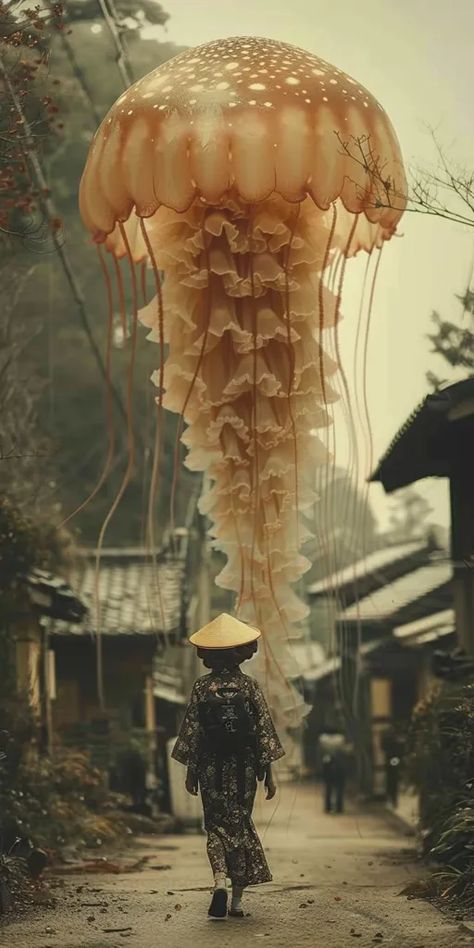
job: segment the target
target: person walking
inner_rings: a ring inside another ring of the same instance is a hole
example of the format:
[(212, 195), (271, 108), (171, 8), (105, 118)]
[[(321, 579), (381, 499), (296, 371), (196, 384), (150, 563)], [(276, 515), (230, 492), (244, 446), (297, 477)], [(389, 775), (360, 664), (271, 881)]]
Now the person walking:
[(326, 813), (330, 813), (334, 810), (341, 815), (344, 810), (345, 787), (347, 772), (348, 745), (344, 734), (333, 728), (328, 728), (320, 735), (319, 742), (322, 759), (322, 772), (324, 787), (324, 805)]
[(386, 788), (386, 796), (388, 801), (394, 809), (397, 807), (399, 798), (399, 788), (401, 764), (401, 760), (403, 752), (403, 745), (401, 740), (394, 729), (390, 727), (382, 734), (381, 745), (385, 758)]
[[(207, 838), (207, 852), (214, 879), (214, 889), (208, 913), (211, 918), (244, 917), (242, 896), (245, 887), (272, 881), (272, 876), (252, 818), (252, 813), (258, 780), (264, 782), (267, 801), (277, 793), (271, 763), (285, 755), (258, 682), (241, 672), (240, 665), (252, 657), (257, 650), (260, 632), (230, 615), (222, 614), (189, 638), (210, 673), (196, 680), (172, 756), (187, 767), (186, 790), (193, 795), (201, 794)], [(228, 909), (227, 878), (232, 882), (232, 899)]]

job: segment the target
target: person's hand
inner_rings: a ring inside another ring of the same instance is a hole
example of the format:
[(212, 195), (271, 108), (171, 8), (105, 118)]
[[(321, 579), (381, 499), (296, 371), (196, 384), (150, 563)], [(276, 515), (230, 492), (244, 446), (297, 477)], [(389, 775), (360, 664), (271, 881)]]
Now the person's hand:
[(269, 800), (273, 799), (276, 793), (277, 788), (272, 775), (271, 774), (267, 775), (265, 781), (266, 795), (266, 799)]
[(197, 796), (198, 792), (198, 779), (196, 774), (192, 771), (188, 770), (186, 778), (185, 785), (187, 791), (190, 795)]

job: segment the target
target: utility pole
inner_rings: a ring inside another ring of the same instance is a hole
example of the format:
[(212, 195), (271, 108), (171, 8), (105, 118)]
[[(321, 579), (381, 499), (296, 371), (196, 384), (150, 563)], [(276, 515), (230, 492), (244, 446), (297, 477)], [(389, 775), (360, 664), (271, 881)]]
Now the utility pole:
[[(192, 632), (206, 625), (211, 619), (212, 588), (211, 579), (211, 555), (209, 539), (207, 533), (207, 519), (197, 511), (197, 497), (194, 512), (194, 527), (197, 538), (197, 555), (195, 560), (197, 572), (194, 594), (195, 608), (191, 611), (190, 622), (193, 626)], [(196, 649), (192, 648), (186, 666), (186, 684), (188, 693), (199, 674), (201, 669)], [(205, 493), (209, 488), (209, 478), (204, 474), (200, 492)]]

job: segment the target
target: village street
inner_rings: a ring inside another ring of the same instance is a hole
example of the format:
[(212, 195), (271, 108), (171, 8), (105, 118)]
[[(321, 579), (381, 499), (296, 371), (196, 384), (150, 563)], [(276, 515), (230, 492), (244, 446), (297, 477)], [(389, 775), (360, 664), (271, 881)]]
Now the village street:
[(381, 812), (357, 812), (352, 809), (344, 816), (327, 816), (321, 813), (321, 798), (312, 786), (282, 785), (277, 803), (257, 800), (256, 816), (274, 876), (274, 882), (246, 895), (246, 919), (211, 923), (207, 918), (209, 873), (205, 852), (205, 837), (195, 834), (142, 839), (126, 855), (126, 862), (147, 855), (146, 867), (131, 874), (63, 876), (55, 890), (56, 908), (39, 910), (36, 914), (8, 926), (0, 935), (0, 944), (28, 948), (118, 948), (127, 943), (138, 948), (226, 946), (243, 946), (261, 938), (273, 946), (344, 948), (355, 943), (361, 947), (379, 945), (395, 948), (454, 948), (472, 943), (472, 937), (455, 921), (449, 921), (428, 904), (399, 895), (402, 889), (421, 872), (410, 853), (413, 843)]

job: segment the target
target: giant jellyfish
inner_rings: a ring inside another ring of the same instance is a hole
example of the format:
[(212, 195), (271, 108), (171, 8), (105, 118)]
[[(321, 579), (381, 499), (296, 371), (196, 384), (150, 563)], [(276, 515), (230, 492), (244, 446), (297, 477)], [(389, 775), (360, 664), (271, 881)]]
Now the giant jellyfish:
[[(273, 710), (290, 725), (298, 724), (304, 712), (303, 702), (290, 684), (294, 675), (290, 644), (307, 612), (293, 587), (310, 565), (301, 551), (310, 532), (304, 514), (314, 506), (314, 469), (328, 460), (322, 433), (330, 422), (329, 407), (337, 396), (338, 359), (324, 341), (338, 323), (346, 260), (363, 251), (371, 254), (393, 236), (405, 205), (405, 177), (398, 141), (384, 109), (358, 82), (314, 55), (280, 42), (255, 38), (231, 38), (184, 52), (134, 84), (114, 104), (94, 137), (80, 188), (80, 214), (98, 247), (111, 299), (113, 274), (119, 274), (121, 263), (130, 268), (134, 314), (149, 330), (149, 339), (158, 343), (155, 382), (159, 428), (162, 407), (180, 415), (178, 435), (187, 447), (187, 466), (207, 474), (199, 508), (210, 518), (215, 546), (225, 554), (226, 564), (217, 581), (235, 594), (237, 615), (263, 630), (260, 672)], [(151, 301), (138, 313), (138, 273), (146, 265), (155, 287)], [(152, 493), (156, 497), (160, 439), (157, 435)], [(129, 442), (133, 450), (133, 423), (129, 418)], [(348, 143), (361, 145), (358, 157)]]

